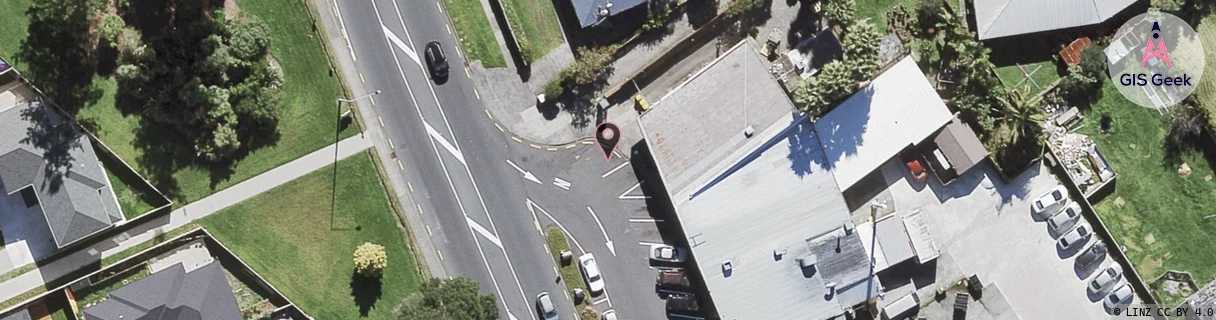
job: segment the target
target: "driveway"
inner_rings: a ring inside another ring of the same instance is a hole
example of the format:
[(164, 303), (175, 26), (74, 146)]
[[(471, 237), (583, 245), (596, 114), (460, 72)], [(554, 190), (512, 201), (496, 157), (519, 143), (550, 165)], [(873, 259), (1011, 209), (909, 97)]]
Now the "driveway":
[(882, 167), (883, 180), (889, 185), (881, 197), (888, 197), (900, 213), (919, 210), (942, 254), (932, 268), (931, 281), (884, 282), (887, 294), (878, 302), (879, 308), (916, 289), (921, 297), (932, 297), (938, 287), (949, 286), (961, 278), (976, 274), (984, 286), (998, 286), (1015, 315), (1022, 319), (1100, 319), (1109, 317), (1098, 297), (1088, 296), (1085, 285), (1095, 271), (1114, 262), (1108, 257), (1084, 270), (1075, 266), (1074, 259), (1077, 252), (1095, 241), (1097, 237), (1090, 237), (1085, 244), (1068, 251), (1059, 251), (1046, 223), (1035, 221), (1030, 212), (1030, 201), (1059, 183), (1047, 168), (1038, 164), (1006, 184), (989, 162), (981, 163), (945, 187), (933, 177), (923, 183), (916, 183), (898, 161), (890, 161)]
[(9, 195), (0, 196), (0, 232), (3, 236), (3, 249), (0, 249), (0, 273), (35, 262), (54, 253), (57, 248), (53, 241), (51, 232), (39, 206), (26, 208), (20, 192)]

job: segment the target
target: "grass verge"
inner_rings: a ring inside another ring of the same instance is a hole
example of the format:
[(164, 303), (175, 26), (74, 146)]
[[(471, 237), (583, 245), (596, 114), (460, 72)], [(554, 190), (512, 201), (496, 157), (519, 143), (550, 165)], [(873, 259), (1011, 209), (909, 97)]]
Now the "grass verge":
[[(420, 279), (403, 233), (389, 204), (369, 155), (361, 154), (338, 163), (337, 212), (331, 217), (332, 167), (324, 168), (205, 218), (200, 221), (213, 235), (308, 313), (319, 319), (351, 319), (363, 317), (371, 319), (396, 319), (393, 310), (407, 296), (417, 290)], [(356, 247), (365, 242), (372, 242), (385, 246), (388, 256), (388, 266), (379, 282), (365, 281), (355, 275), (351, 258)]]
[[(1089, 111), (1080, 132), (1089, 135), (1101, 149), (1119, 175), (1115, 191), (1094, 206), (1117, 241), (1127, 248), (1126, 254), (1146, 281), (1151, 281), (1168, 269), (1188, 272), (1201, 283), (1216, 274), (1216, 265), (1211, 263), (1216, 257), (1216, 246), (1198, 245), (1216, 242), (1216, 228), (1212, 227), (1216, 220), (1204, 219), (1216, 205), (1216, 181), (1213, 176), (1216, 154), (1189, 148), (1179, 148), (1167, 139), (1170, 133), (1169, 126), (1157, 111), (1136, 105), (1125, 99), (1117, 90), (1110, 80), (1103, 86), (1103, 96)], [(1111, 131), (1106, 134), (1099, 133), (1101, 119), (1105, 116), (1111, 118)], [(1188, 163), (1194, 172), (1187, 176), (1180, 176), (1177, 171), (1181, 163)], [(1160, 303), (1169, 304), (1180, 302), (1166, 300)], [(1170, 296), (1156, 292), (1162, 299)]]
[[(1198, 84), (1194, 94), (1198, 95), (1199, 100), (1201, 105), (1208, 109), (1210, 114), (1216, 115), (1216, 49), (1205, 49), (1206, 61), (1203, 75), (1208, 75), (1202, 78)], [(1208, 44), (1209, 48), (1216, 43), (1216, 14), (1212, 14), (1203, 19), (1196, 30), (1199, 38), (1202, 43)], [(1216, 117), (1212, 117), (1209, 121), (1209, 127), (1216, 128)]]
[(495, 38), (489, 21), (479, 0), (444, 0), (447, 12), (456, 30), (457, 36), (461, 42), (467, 61), (471, 62), (481, 60), (484, 68), (495, 68), (506, 67), (506, 62)]
[(547, 244), (557, 266), (559, 266), (559, 273), (566, 287), (566, 294), (570, 294), (576, 289), (580, 289), (588, 295), (581, 303), (575, 305), (576, 311), (586, 320), (597, 320), (596, 317), (587, 318), (582, 311), (584, 307), (589, 306), (590, 294), (584, 280), (578, 267), (573, 261), (568, 265), (563, 265), (561, 259), (561, 252), (569, 250), (568, 241), (565, 234), (558, 228), (549, 228), (547, 231)]
[(531, 63), (541, 58), (564, 41), (561, 27), (554, 8), (552, 2), (548, 0), (501, 0), (504, 6), (505, 13), (510, 20), (513, 31), (523, 46), (527, 47), (529, 52), (525, 58)]

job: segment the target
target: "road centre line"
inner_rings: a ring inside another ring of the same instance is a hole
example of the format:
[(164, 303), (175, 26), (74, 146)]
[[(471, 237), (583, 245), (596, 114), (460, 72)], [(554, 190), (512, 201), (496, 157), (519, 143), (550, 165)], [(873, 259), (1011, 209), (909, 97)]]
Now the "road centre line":
[(392, 44), (396, 45), (399, 49), (403, 50), (406, 54), (408, 56), (420, 66), (421, 66), (421, 62), (416, 53), (405, 43), (399, 38), (385, 25), (381, 24), (383, 31), (390, 40)]
[[(471, 227), (468, 228), (470, 235), (473, 239), (495, 289), (504, 308), (510, 315), (510, 306), (506, 303), (506, 299), (502, 292), (486, 256), (484, 251), (480, 245), (480, 241)], [(467, 215), (464, 208), (459, 199), (459, 195), (456, 190), (445, 164), (439, 154), (438, 148), (434, 140), (431, 140), (432, 148), (441, 165), (441, 168), (449, 184), (457, 203), (457, 207), (461, 210), (462, 214)], [(395, 54), (390, 56), (392, 56), (402, 79), (405, 84), (411, 100), (415, 102), (415, 108), (420, 120), (426, 123), (422, 117), (421, 110), (417, 105), (417, 100), (414, 95), (399, 60)], [(377, 18), (381, 25), (384, 26), (383, 20), (376, 4), (371, 2)], [(391, 42), (386, 32), (386, 42)], [(422, 214), (421, 206), (419, 204), (419, 213)], [(400, 159), (397, 165), (401, 165)]]
[[(465, 163), (464, 167), (467, 174), (483, 210), (486, 214), (491, 229), (497, 236), (497, 230), (493, 220), (493, 216), (487, 206), (469, 166)], [(447, 118), (443, 107), (436, 95), (433, 84), (429, 81), (426, 81), (427, 86), (438, 109), (447, 131), (453, 135), (453, 144), (457, 150), (460, 150), (459, 143), (455, 137), (455, 131), (453, 131)], [(525, 292), (508, 253), (505, 248), (500, 246), (502, 252), (507, 263), (508, 267), (515, 282), (520, 296), (524, 301), (526, 305), (532, 303)], [(409, 31), (404, 22), (405, 19), (401, 12), (397, 1), (392, 2), (402, 28), (405, 31), (407, 39), (413, 42)], [(536, 318), (536, 314), (534, 308), (526, 308), (531, 318)], [(424, 73), (428, 71), (419, 64), (419, 70)], [(515, 316), (508, 310), (508, 316), (514, 320)], [(421, 118), (421, 110), (416, 104), (415, 107)], [(461, 51), (458, 45), (457, 52), (459, 56)], [(453, 192), (456, 192), (453, 183)], [(463, 156), (461, 162), (464, 163)], [(465, 58), (461, 56), (462, 61)]]
[(619, 170), (629, 164), (629, 162), (624, 162), (624, 163), (605, 173), (601, 176), (601, 178), (605, 178)]
[(502, 248), (503, 246), (500, 239), (491, 233), (486, 229), (466, 215), (465, 217), (467, 222), (470, 226), (472, 228), (486, 238), (499, 247)]

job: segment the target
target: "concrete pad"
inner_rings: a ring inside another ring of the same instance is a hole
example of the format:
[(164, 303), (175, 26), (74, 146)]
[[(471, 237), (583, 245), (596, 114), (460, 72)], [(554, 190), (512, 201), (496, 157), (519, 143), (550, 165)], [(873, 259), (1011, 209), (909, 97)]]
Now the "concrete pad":
[(0, 267), (0, 272), (6, 272), (14, 268), (28, 264), (53, 254), (58, 248), (54, 241), (40, 206), (26, 208), (20, 192), (10, 195), (0, 196), (0, 230), (3, 234), (4, 246), (4, 254), (0, 256), (9, 259), (8, 263), (0, 263)]

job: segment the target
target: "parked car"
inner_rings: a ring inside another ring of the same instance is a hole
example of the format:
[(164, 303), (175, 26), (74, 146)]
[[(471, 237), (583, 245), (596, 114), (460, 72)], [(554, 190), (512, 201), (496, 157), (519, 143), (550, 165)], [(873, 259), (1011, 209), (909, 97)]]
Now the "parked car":
[(1047, 220), (1050, 228), (1058, 235), (1071, 228), (1072, 228), (1079, 219), (1081, 209), (1079, 204), (1074, 201), (1070, 201), (1062, 210), (1051, 217)]
[(1035, 199), (1032, 204), (1032, 210), (1035, 215), (1041, 216), (1046, 212), (1062, 204), (1068, 200), (1068, 191), (1061, 185), (1057, 185), (1057, 186)]
[(666, 300), (666, 308), (668, 313), (685, 314), (696, 314), (700, 312), (700, 305), (695, 295), (677, 295), (671, 297)]
[(556, 310), (555, 306), (548, 292), (541, 292), (537, 297), (536, 305), (538, 312), (544, 320), (560, 320), (559, 314)]
[(677, 291), (687, 290), (690, 286), (689, 280), (683, 271), (664, 270), (660, 272), (656, 280), (656, 286), (661, 289)]
[(1104, 304), (1107, 309), (1113, 309), (1122, 305), (1133, 297), (1134, 292), (1130, 284), (1125, 284), (1112, 291), (1104, 300)]
[(615, 310), (608, 310), (604, 312), (603, 312), (601, 316), (601, 320), (615, 320), (619, 319), (617, 318)]
[(1117, 283), (1121, 280), (1122, 273), (1121, 266), (1116, 263), (1112, 263), (1090, 282), (1088, 286), (1089, 293), (1096, 295), (1100, 293), (1104, 290)]
[(1076, 259), (1076, 263), (1080, 268), (1084, 269), (1089, 265), (1096, 261), (1100, 261), (1107, 253), (1107, 248), (1105, 242), (1101, 241), (1095, 241), (1095, 243), (1088, 248), (1080, 255)]
[(659, 245), (651, 245), (650, 250), (650, 259), (658, 261), (677, 263), (685, 262), (687, 254), (684, 249), (666, 245)]
[(424, 49), (425, 58), (433, 78), (446, 78), (448, 75), (450, 67), (441, 45), (438, 41), (432, 41), (427, 43)]
[(600, 294), (604, 289), (605, 285), (597, 263), (592, 253), (588, 253), (579, 257), (580, 268), (582, 271), (589, 290), (593, 294)]
[(926, 181), (928, 177), (928, 173), (923, 164), (920, 160), (910, 156), (908, 156), (903, 159), (913, 177), (918, 183), (922, 183)]
[(1058, 245), (1061, 250), (1065, 250), (1085, 241), (1092, 235), (1089, 224), (1083, 222), (1079, 222), (1076, 228), (1060, 237), (1058, 241)]

